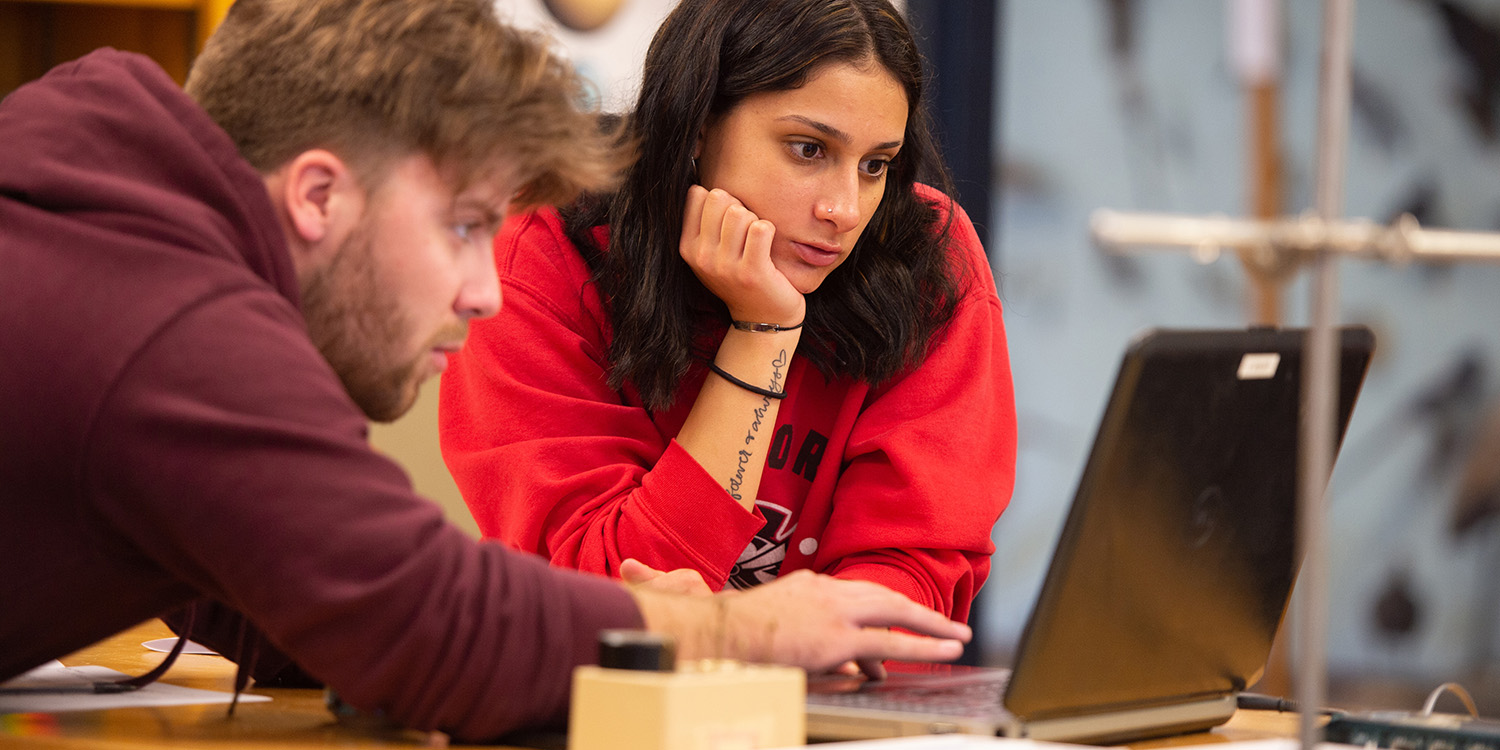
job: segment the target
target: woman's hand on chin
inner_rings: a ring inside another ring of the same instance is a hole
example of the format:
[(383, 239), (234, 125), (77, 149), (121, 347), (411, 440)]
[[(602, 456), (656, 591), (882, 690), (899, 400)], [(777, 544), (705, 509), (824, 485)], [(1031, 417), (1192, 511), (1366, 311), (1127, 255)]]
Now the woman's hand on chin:
[(733, 196), (721, 189), (709, 190), (696, 185), (689, 187), (679, 253), (701, 282), (727, 305), (734, 320), (790, 326), (803, 322), (807, 305), (803, 296), (771, 261), (770, 252), (776, 229), (771, 222), (760, 219)]

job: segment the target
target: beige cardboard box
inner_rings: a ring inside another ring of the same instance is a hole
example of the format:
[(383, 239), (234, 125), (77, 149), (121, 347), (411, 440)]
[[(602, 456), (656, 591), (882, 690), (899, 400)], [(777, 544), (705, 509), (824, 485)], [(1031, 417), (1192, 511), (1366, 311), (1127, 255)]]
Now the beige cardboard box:
[(802, 669), (721, 661), (705, 661), (682, 665), (674, 672), (635, 671), (583, 666), (574, 671), (568, 750), (749, 750), (805, 744), (805, 704), (806, 676)]

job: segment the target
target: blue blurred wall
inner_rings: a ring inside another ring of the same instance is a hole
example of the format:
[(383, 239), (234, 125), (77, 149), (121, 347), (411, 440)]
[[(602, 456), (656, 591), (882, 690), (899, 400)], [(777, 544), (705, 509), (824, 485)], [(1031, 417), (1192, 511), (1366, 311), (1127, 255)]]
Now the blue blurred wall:
[[(996, 222), (991, 238), (1010, 340), (1020, 424), (1018, 481), (1012, 505), (995, 530), (997, 549), (981, 626), (994, 645), (1014, 644), (1036, 592), (1121, 352), (1132, 335), (1149, 326), (1237, 326), (1246, 323), (1246, 277), (1232, 256), (1204, 266), (1180, 253), (1152, 253), (1111, 260), (1087, 241), (1087, 217), (1097, 208), (1243, 215), (1248, 209), (1246, 104), (1226, 55), (1227, 5), (1210, 0), (1136, 0), (1133, 54), (1124, 60), (1110, 53), (1108, 3), (1103, 0), (1005, 0), (1000, 32)], [(1340, 264), (1341, 318), (1373, 326), (1380, 345), (1331, 487), (1332, 569), (1330, 668), (1337, 672), (1373, 671), (1427, 678), (1487, 665), (1500, 608), (1500, 535), (1488, 524), (1458, 539), (1447, 529), (1456, 480), (1480, 417), (1500, 403), (1500, 266), (1395, 267), (1348, 259)], [(1352, 116), (1345, 213), (1383, 221), (1425, 189), (1433, 219), (1452, 229), (1500, 229), (1500, 147), (1484, 139), (1458, 101), (1468, 70), (1450, 42), (1433, 4), (1416, 0), (1366, 0), (1355, 5), (1354, 63), (1362, 97)], [(1289, 212), (1311, 208), (1321, 2), (1289, 0), (1281, 115)], [(1401, 592), (1416, 609), (1414, 630), (1392, 634), (1375, 626), (1375, 604)], [(1424, 396), (1451, 378), (1466, 357), (1479, 376), (1434, 410), (1417, 407)], [(1305, 325), (1308, 293), (1303, 273), (1285, 290), (1286, 323)], [(1461, 2), (1461, 8), (1500, 28), (1500, 2)]]

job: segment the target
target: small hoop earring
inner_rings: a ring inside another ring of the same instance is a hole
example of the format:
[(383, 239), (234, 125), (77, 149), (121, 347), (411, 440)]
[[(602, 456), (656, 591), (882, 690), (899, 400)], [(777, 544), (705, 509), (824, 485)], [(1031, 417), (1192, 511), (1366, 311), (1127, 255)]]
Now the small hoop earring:
[(698, 161), (696, 157), (690, 157), (692, 172), (692, 177), (694, 184), (698, 183)]

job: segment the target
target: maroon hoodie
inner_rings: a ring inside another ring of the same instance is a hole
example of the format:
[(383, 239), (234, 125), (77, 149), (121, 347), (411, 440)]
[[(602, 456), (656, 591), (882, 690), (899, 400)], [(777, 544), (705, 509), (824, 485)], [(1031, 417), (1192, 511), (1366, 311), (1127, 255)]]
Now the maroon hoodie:
[(383, 711), (409, 727), (442, 729), (471, 740), (556, 721), (564, 714), (572, 666), (592, 660), (598, 629), (641, 625), (628, 593), (607, 580), (551, 569), (539, 559), (469, 540), (430, 503), (414, 495), (401, 469), (369, 449), (366, 421), (307, 336), (290, 256), (263, 181), (211, 119), (146, 58), (104, 49), (60, 68), (0, 101), (0, 639), (0, 680), (188, 603), (209, 598), (245, 615), (269, 642), (356, 707)]

